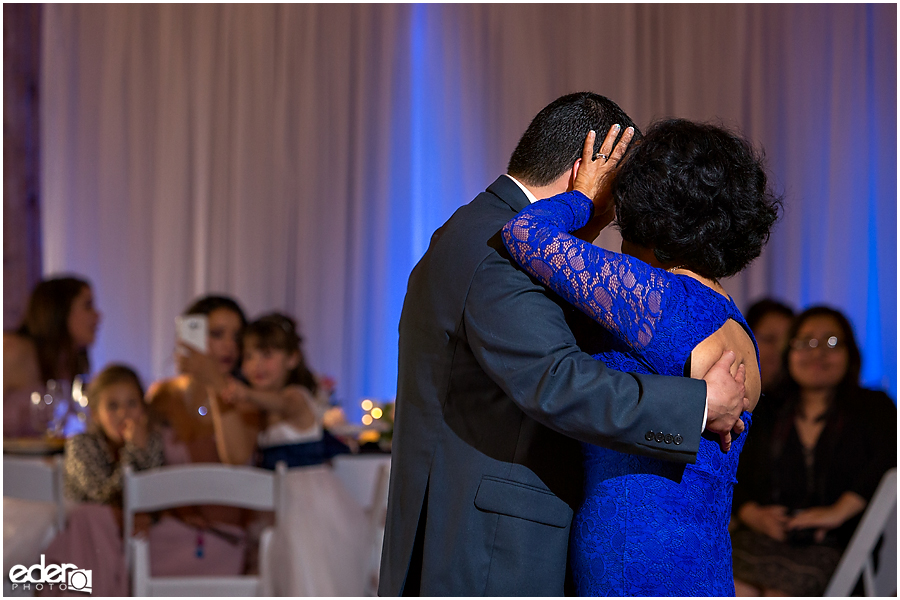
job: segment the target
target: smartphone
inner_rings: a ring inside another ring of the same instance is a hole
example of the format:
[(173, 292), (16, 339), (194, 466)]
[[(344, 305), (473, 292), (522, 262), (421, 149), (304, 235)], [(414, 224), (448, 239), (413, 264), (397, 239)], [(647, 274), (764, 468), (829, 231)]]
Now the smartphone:
[(177, 340), (198, 351), (198, 352), (207, 353), (208, 320), (206, 315), (189, 315), (176, 317), (176, 334)]

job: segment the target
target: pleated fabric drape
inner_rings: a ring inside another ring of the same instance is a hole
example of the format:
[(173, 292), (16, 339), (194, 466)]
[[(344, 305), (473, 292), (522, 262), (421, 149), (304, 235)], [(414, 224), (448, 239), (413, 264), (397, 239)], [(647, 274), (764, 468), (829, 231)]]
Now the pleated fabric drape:
[[(724, 283), (741, 306), (768, 294), (802, 307), (823, 301), (849, 313), (863, 347), (865, 382), (896, 392), (896, 5), (618, 5), (614, 4), (194, 5), (45, 5), (41, 75), (42, 214), (45, 273), (76, 271), (92, 279), (104, 320), (92, 357), (96, 367), (112, 359), (133, 363), (148, 381), (173, 373), (174, 318), (192, 298), (210, 291), (232, 294), (254, 315), (277, 308), (299, 318), (311, 366), (338, 378), (339, 395), (351, 406), (361, 397), (391, 398), (396, 386), (397, 325), (409, 272), (426, 249), (432, 231), (502, 172), (520, 134), (539, 109), (563, 93), (588, 89), (612, 97), (642, 125), (665, 115), (716, 121), (740, 129), (766, 150), (771, 174), (786, 196), (785, 214), (763, 256), (745, 273)], [(618, 249), (616, 232), (603, 233), (600, 244)]]

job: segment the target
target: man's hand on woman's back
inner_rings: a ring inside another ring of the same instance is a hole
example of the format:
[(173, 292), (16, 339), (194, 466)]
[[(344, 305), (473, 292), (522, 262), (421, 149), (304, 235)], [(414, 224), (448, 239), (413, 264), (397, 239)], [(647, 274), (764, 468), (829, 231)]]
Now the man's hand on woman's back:
[(730, 450), (732, 430), (735, 434), (740, 434), (744, 429), (744, 423), (739, 419), (742, 412), (749, 409), (750, 403), (749, 399), (745, 397), (745, 368), (742, 363), (738, 368), (736, 374), (732, 377), (731, 370), (736, 354), (732, 351), (726, 351), (719, 360), (706, 374), (703, 378), (707, 385), (707, 417), (706, 430), (719, 434), (720, 438), (720, 446), (723, 452)]

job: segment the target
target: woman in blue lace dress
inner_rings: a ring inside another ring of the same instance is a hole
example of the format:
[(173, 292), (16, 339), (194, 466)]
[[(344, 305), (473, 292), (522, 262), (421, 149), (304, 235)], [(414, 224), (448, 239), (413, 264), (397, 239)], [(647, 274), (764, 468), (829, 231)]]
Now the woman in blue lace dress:
[[(701, 377), (727, 349), (736, 353), (735, 369), (744, 364), (751, 410), (759, 396), (758, 352), (746, 321), (718, 281), (739, 272), (758, 256), (778, 215), (779, 200), (769, 192), (760, 160), (746, 141), (720, 128), (681, 120), (658, 122), (634, 145), (612, 177), (627, 140), (626, 136), (613, 148), (617, 130), (610, 131), (597, 158), (592, 158), (594, 134), (589, 134), (572, 191), (536, 203), (519, 213), (503, 230), (504, 244), (524, 269), (605, 327), (605, 351), (594, 357), (621, 371)], [(585, 444), (585, 498), (573, 521), (569, 558), (578, 595), (721, 596), (734, 594), (728, 526), (738, 458), (747, 430), (730, 444), (703, 436), (696, 464), (683, 466)], [(570, 235), (598, 217), (603, 227), (613, 219), (613, 201), (623, 241), (621, 254), (606, 251)], [(678, 444), (680, 437), (647, 431), (647, 441)], [(741, 418), (748, 430), (751, 416), (745, 411)]]

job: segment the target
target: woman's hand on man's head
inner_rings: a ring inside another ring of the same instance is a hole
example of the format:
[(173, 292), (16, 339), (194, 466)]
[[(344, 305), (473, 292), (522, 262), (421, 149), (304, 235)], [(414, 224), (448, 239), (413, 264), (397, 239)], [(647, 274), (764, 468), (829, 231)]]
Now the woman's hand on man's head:
[(634, 129), (629, 127), (623, 132), (620, 140), (616, 144), (616, 138), (619, 134), (621, 127), (617, 124), (611, 127), (605, 138), (598, 154), (594, 155), (593, 149), (595, 144), (596, 134), (593, 130), (589, 131), (584, 142), (582, 156), (576, 166), (576, 174), (572, 189), (582, 192), (593, 201), (595, 209), (595, 217), (611, 214), (614, 210), (611, 193), (615, 169), (626, 150), (634, 135)]

